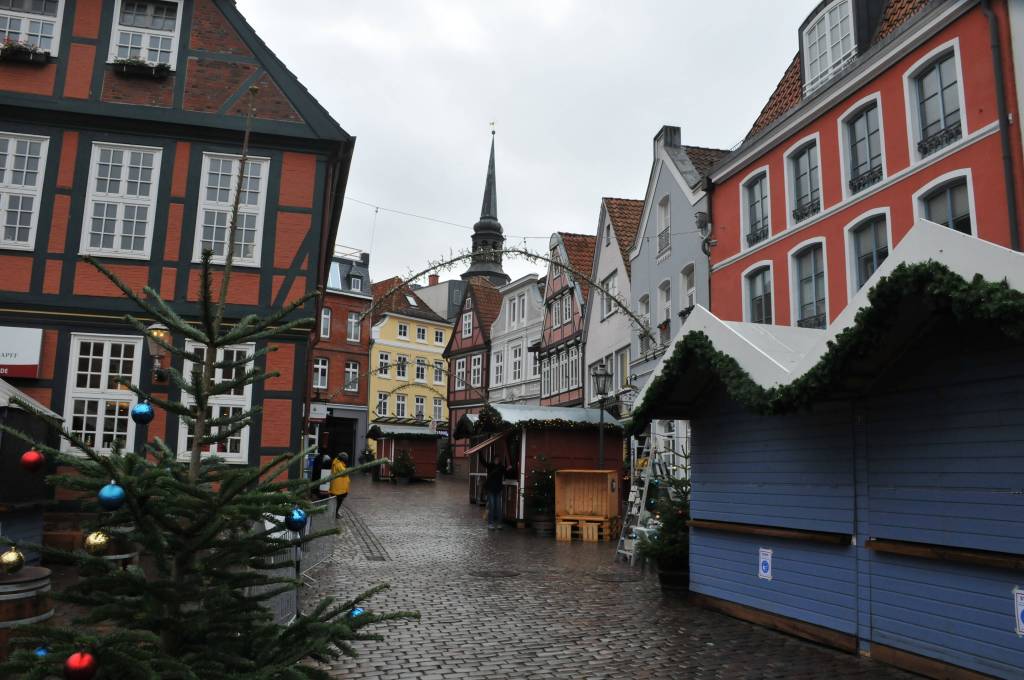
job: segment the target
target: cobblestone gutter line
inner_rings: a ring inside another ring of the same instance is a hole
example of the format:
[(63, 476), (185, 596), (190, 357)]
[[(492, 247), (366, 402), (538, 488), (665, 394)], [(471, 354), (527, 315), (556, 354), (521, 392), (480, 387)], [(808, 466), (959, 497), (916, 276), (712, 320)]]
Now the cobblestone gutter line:
[(351, 508), (343, 507), (343, 514), (344, 520), (365, 558), (371, 561), (389, 561), (391, 558), (386, 549), (375, 534), (369, 528), (358, 513), (354, 512)]

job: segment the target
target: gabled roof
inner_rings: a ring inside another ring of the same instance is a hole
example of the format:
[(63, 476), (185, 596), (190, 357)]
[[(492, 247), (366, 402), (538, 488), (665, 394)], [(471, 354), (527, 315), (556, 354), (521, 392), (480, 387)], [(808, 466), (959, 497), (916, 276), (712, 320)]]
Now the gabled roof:
[[(730, 150), (695, 146), (683, 145), (682, 148), (686, 153), (697, 172), (702, 180), (706, 178), (713, 166), (726, 155)], [(692, 187), (696, 187), (695, 183)]]
[[(802, 101), (803, 89), (800, 54), (798, 52), (784, 73), (775, 89), (745, 138), (748, 139), (769, 126)], [(871, 43), (876, 44), (889, 35), (932, 0), (888, 0)]]
[(640, 226), (645, 201), (641, 200), (604, 197), (603, 202), (610, 220), (614, 228), (616, 238), (625, 267), (627, 277), (630, 276), (630, 260), (628, 255)]
[[(596, 236), (590, 235), (562, 232), (558, 232), (568, 258), (568, 264), (571, 269), (589, 278), (592, 274), (593, 261), (596, 244)], [(583, 299), (587, 300), (589, 285), (585, 279), (578, 277), (572, 277), (580, 287)]]
[(605, 429), (618, 430), (622, 427), (616, 418), (606, 410), (603, 419), (599, 408), (543, 406), (516, 404), (494, 403), (484, 407), (480, 414), (464, 414), (453, 426), (453, 436), (457, 439), (522, 427), (530, 429), (577, 429), (598, 428), (603, 421)]
[[(445, 319), (434, 312), (400, 277), (395, 276), (372, 284), (374, 307), (371, 320), (375, 323), (384, 315), (390, 312), (435, 322), (448, 323)], [(410, 296), (416, 304), (409, 303)]]
[(479, 324), (485, 340), (489, 339), (490, 329), (500, 312), (503, 298), (499, 290), (487, 278), (480, 276), (475, 276), (468, 279), (467, 294), (472, 296), (474, 306), (477, 312)]
[(698, 407), (699, 395), (713, 378), (722, 382), (733, 399), (752, 410), (764, 413), (786, 412), (828, 396), (832, 391), (856, 389), (857, 380), (870, 387), (872, 376), (889, 369), (923, 329), (937, 324), (952, 333), (978, 331), (981, 327), (994, 328), (1024, 347), (1024, 291), (1024, 255), (924, 220), (919, 220), (826, 330), (722, 321), (700, 305), (692, 311), (636, 399), (632, 428), (634, 432), (654, 418), (687, 418)]

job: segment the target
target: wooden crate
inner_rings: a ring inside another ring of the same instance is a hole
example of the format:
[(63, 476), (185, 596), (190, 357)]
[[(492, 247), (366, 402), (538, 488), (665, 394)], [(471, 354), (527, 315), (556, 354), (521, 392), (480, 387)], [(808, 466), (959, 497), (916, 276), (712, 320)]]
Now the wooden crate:
[(619, 517), (620, 499), (618, 472), (614, 470), (569, 469), (555, 471), (555, 511), (556, 519), (566, 519), (607, 521)]
[(570, 542), (574, 540), (580, 540), (584, 542), (614, 541), (616, 536), (616, 521), (605, 521), (564, 519), (558, 521), (556, 527), (556, 540), (564, 542)]

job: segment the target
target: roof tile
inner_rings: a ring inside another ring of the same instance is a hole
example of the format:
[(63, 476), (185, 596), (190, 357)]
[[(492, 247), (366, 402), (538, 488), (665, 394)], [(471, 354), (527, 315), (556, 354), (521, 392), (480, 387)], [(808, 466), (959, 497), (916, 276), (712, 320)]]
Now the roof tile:
[(644, 208), (644, 201), (640, 200), (605, 197), (603, 201), (610, 220), (614, 228), (616, 237), (626, 270), (627, 277), (630, 276), (630, 261), (628, 253), (632, 246), (639, 228)]
[(497, 318), (500, 312), (503, 298), (497, 287), (486, 277), (475, 276), (468, 279), (468, 284), (467, 288), (468, 294), (472, 295), (479, 319), (480, 327), (485, 339), (489, 339), (490, 330), (493, 323)]
[[(572, 270), (588, 278), (592, 275), (593, 260), (596, 244), (596, 236), (564, 232), (558, 232), (562, 241), (569, 260), (568, 265)], [(589, 285), (585, 279), (573, 276), (580, 286), (583, 299), (587, 300)]]
[[(409, 285), (404, 283), (400, 277), (395, 276), (372, 284), (372, 291), (374, 302), (372, 320), (375, 324), (384, 314), (391, 312), (435, 322), (448, 323), (445, 319), (434, 312), (415, 292)], [(408, 298), (412, 298), (415, 304), (410, 303)]]

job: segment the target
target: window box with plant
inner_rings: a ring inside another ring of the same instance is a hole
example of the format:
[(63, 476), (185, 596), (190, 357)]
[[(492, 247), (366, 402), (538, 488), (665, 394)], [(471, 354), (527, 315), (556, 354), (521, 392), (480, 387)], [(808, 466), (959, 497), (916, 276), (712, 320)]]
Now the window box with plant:
[(22, 41), (16, 41), (7, 36), (0, 45), (0, 62), (13, 62), (28, 63), (36, 65), (44, 65), (49, 62), (50, 53), (34, 44)]
[(659, 580), (662, 590), (668, 592), (684, 592), (689, 590), (689, 479), (662, 478), (658, 480), (657, 486), (649, 490), (649, 494), (656, 489), (661, 495), (653, 503), (648, 499), (649, 506), (653, 506), (653, 516), (660, 524), (658, 530), (647, 537), (642, 537), (637, 549), (640, 556), (655, 563), (657, 567)]
[(150, 63), (143, 59), (135, 57), (129, 58), (118, 58), (113, 61), (113, 68), (115, 72), (130, 77), (146, 77), (158, 80), (166, 79), (171, 74), (171, 65), (164, 63)]

